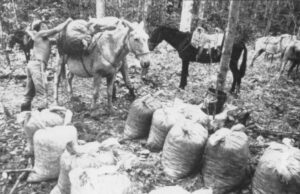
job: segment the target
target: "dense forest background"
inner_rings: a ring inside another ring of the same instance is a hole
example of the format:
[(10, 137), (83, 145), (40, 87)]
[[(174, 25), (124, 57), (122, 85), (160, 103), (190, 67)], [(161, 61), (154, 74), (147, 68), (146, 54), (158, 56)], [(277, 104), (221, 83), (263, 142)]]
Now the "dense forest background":
[[(96, 0), (2, 0), (0, 3), (1, 23), (2, 31), (9, 34), (16, 29), (25, 27), (36, 18), (48, 20), (50, 24), (55, 25), (62, 20), (68, 17), (86, 19), (90, 16), (95, 18), (96, 8)], [(240, 3), (238, 32), (243, 35), (249, 40), (264, 35), (275, 35), (281, 33), (285, 33), (296, 34), (300, 25), (300, 0), (241, 0)], [(123, 17), (131, 21), (138, 21), (146, 18), (150, 29), (158, 25), (166, 25), (174, 23), (179, 24), (182, 5), (182, 0), (152, 0), (148, 13), (143, 13), (143, 6), (147, 0), (106, 0), (106, 16), (112, 16)], [(225, 29), (227, 22), (229, 0), (194, 0), (194, 5), (193, 14), (194, 14), (192, 30), (199, 20), (198, 15), (198, 8), (201, 2), (205, 3), (203, 18), (200, 22), (209, 26), (216, 26)], [(170, 3), (173, 7), (173, 13), (167, 12), (167, 7)], [(171, 15), (176, 17), (167, 17)]]

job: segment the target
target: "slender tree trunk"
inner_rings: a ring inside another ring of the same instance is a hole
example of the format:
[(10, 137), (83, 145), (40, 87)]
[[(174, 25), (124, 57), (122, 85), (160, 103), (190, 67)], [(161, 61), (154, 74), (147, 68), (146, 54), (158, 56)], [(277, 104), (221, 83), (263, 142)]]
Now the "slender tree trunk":
[(152, 0), (145, 0), (143, 9), (143, 13), (142, 15), (143, 21), (145, 25), (145, 29), (147, 33), (148, 31), (148, 25), (149, 27), (147, 20), (148, 15), (149, 11), (149, 7), (151, 6)]
[(270, 6), (269, 10), (267, 14), (268, 18), (267, 19), (267, 23), (264, 35), (266, 36), (268, 35), (272, 24), (273, 12), (274, 5), (274, 1), (271, 1), (269, 5)]
[(143, 17), (144, 14), (143, 13), (142, 0), (138, 0), (138, 5), (137, 16), (139, 22)]
[(183, 0), (182, 3), (182, 8), (180, 24), (180, 31), (187, 32), (187, 31), (190, 32), (191, 28), (192, 19), (193, 15), (192, 11), (193, 9), (193, 0)]
[(96, 0), (96, 16), (97, 18), (101, 18), (105, 16), (105, 0)]
[(198, 10), (197, 26), (198, 25), (200, 24), (200, 21), (203, 21), (204, 17), (205, 8), (206, 2), (206, 0), (200, 0)]
[(235, 34), (236, 24), (238, 17), (239, 1), (240, 0), (231, 0), (230, 3), (229, 15), (227, 27), (225, 37), (224, 45), (222, 51), (222, 55), (220, 64), (220, 72), (218, 73), (217, 80), (217, 84), (216, 86), (217, 90), (225, 91), (224, 90), (224, 88), (225, 84), (230, 61)]

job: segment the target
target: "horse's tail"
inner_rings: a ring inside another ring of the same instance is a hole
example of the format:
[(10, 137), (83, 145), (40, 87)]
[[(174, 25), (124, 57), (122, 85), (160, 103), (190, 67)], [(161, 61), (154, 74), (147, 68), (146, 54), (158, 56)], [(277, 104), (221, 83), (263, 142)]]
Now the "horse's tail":
[(243, 52), (244, 50), (243, 59), (240, 67), (240, 71), (239, 69), (241, 77), (244, 77), (246, 71), (247, 63), (246, 65), (247, 59), (247, 49), (244, 43), (243, 46)]

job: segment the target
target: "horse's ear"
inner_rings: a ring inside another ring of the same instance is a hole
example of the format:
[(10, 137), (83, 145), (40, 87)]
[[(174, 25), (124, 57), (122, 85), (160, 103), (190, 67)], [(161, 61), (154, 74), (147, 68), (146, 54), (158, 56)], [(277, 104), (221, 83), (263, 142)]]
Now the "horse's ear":
[(141, 21), (139, 24), (139, 26), (143, 29), (145, 29), (145, 25), (144, 21)]

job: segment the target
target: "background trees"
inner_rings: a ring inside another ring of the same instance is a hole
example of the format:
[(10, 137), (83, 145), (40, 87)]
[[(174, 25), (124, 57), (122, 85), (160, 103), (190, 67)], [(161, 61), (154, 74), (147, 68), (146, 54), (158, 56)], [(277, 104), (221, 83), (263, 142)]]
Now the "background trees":
[[(237, 34), (241, 34), (245, 37), (249, 39), (266, 34), (289, 33), (293, 34), (297, 33), (300, 22), (300, 0), (242, 0), (240, 4), (240, 16)], [(26, 26), (35, 18), (43, 18), (54, 24), (58, 23), (60, 20), (70, 16), (74, 18), (88, 18), (88, 16), (96, 17), (96, 0), (2, 0), (0, 3), (1, 23), (3, 31), (9, 33), (13, 29)], [(143, 20), (147, 21), (150, 29), (158, 25), (172, 25), (176, 24), (179, 27), (182, 8), (182, 0), (103, 0), (105, 3), (105, 15), (110, 15), (119, 17), (123, 17), (131, 21), (138, 21)], [(199, 22), (208, 26), (217, 26), (223, 29), (227, 28), (226, 27), (228, 15), (229, 0), (188, 0), (194, 1), (192, 10), (193, 16), (193, 20), (191, 26), (192, 31)], [(173, 6), (172, 17), (168, 17), (167, 6), (171, 4)]]

